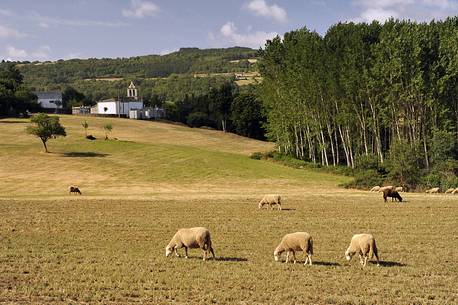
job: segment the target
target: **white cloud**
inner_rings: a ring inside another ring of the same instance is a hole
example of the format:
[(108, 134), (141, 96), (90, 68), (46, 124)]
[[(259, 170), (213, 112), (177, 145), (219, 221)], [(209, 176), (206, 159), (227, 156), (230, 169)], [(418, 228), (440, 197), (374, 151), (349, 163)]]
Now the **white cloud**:
[(0, 25), (0, 38), (19, 38), (24, 37), (27, 35), (23, 33), (22, 33), (15, 29), (5, 26)]
[(23, 49), (18, 49), (12, 46), (7, 46), (6, 49), (6, 55), (12, 60), (19, 60), (23, 59), (28, 56), (28, 53)]
[(226, 22), (220, 29), (218, 38), (213, 33), (209, 33), (209, 40), (216, 40), (220, 37), (224, 42), (228, 42), (233, 45), (249, 47), (258, 48), (264, 45), (268, 39), (271, 39), (278, 35), (276, 32), (265, 32), (261, 31), (251, 32), (247, 32), (246, 34), (242, 34), (238, 32), (237, 28), (233, 22)]
[(49, 28), (49, 24), (45, 22), (39, 22), (38, 25), (39, 26), (43, 28)]
[(124, 22), (116, 22), (94, 20), (78, 19), (64, 19), (52, 17), (43, 16), (36, 14), (33, 15), (28, 17), (28, 18), (37, 22), (39, 26), (43, 28), (47, 28), (53, 25), (60, 25), (74, 27), (118, 27), (127, 26), (128, 24)]
[(369, 0), (353, 0), (353, 4), (362, 9), (360, 15), (352, 20), (358, 22), (370, 22), (374, 20), (383, 22), (392, 17), (400, 19), (410, 19), (420, 21), (428, 21), (432, 19), (441, 19), (458, 14), (458, 0)]
[(49, 46), (45, 45), (44, 46), (40, 46), (37, 50), (31, 53), (31, 56), (35, 59), (47, 59), (49, 58), (49, 54), (51, 50), (51, 49)]
[(13, 14), (10, 10), (4, 9), (0, 9), (0, 15), (3, 16), (12, 16)]
[(266, 2), (265, 0), (251, 0), (246, 6), (247, 9), (255, 14), (255, 15), (260, 16), (271, 18), (275, 20), (280, 22), (284, 22), (288, 20), (287, 13), (283, 8), (275, 4), (269, 6)]
[(123, 16), (127, 17), (140, 18), (151, 16), (160, 11), (160, 9), (157, 5), (153, 3), (148, 1), (138, 0), (131, 0), (131, 8), (129, 9), (124, 9), (122, 12)]
[(49, 59), (51, 50), (50, 46), (46, 45), (43, 45), (34, 50), (30, 51), (23, 49), (17, 48), (9, 44), (5, 49), (4, 55), (8, 60), (13, 61), (17, 61), (28, 60), (32, 61), (37, 60), (45, 60)]

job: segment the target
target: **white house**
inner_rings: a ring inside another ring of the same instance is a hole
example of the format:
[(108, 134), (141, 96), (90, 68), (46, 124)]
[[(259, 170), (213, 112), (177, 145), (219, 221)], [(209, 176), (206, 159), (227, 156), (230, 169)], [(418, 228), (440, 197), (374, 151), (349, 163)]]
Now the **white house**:
[(97, 102), (96, 110), (92, 111), (91, 109), (91, 113), (96, 113), (100, 115), (123, 116), (129, 116), (129, 110), (143, 109), (143, 101), (138, 98), (138, 91), (132, 82), (131, 82), (127, 90), (127, 97), (120, 100), (113, 98)]
[(40, 104), (41, 108), (46, 109), (55, 109), (53, 110), (61, 109), (63, 108), (62, 97), (62, 96), (61, 92), (57, 91), (36, 91), (38, 92), (33, 92), (38, 98), (37, 103)]

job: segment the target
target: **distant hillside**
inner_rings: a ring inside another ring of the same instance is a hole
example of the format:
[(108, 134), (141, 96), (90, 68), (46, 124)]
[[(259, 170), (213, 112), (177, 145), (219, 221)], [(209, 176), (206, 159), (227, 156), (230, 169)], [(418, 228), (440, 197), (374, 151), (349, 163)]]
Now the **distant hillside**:
[(40, 88), (45, 88), (55, 85), (70, 84), (82, 80), (100, 80), (115, 81), (123, 79), (147, 79), (168, 77), (173, 74), (203, 74), (237, 72), (249, 72), (255, 70), (257, 51), (249, 48), (234, 47), (225, 49), (211, 49), (183, 48), (178, 51), (165, 55), (152, 55), (114, 59), (106, 58), (98, 59), (94, 58), (83, 59), (60, 60), (53, 62), (22, 62), (17, 65), (29, 86)]

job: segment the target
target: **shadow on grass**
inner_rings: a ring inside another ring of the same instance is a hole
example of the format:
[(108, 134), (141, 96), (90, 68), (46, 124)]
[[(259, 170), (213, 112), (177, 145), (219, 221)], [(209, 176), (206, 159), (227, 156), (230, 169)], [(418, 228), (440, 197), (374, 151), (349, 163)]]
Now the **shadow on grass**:
[(110, 155), (108, 154), (92, 152), (66, 152), (61, 154), (65, 157), (77, 157), (82, 158), (99, 157), (105, 157)]
[(336, 262), (334, 262), (318, 261), (313, 261), (313, 265), (324, 266), (340, 266), (342, 265)]
[(0, 120), (0, 125), (1, 123), (8, 124), (22, 124), (27, 123), (29, 122), (17, 120)]
[[(249, 260), (245, 258), (233, 257), (218, 257), (218, 256), (214, 259), (213, 257), (209, 257), (208, 256), (207, 261), (215, 261), (232, 262), (245, 262)], [(191, 260), (202, 260), (202, 256), (188, 256), (187, 260), (188, 259)], [(181, 257), (179, 257), (185, 259), (187, 258)]]
[[(385, 267), (403, 267), (408, 265), (402, 263), (391, 261), (380, 261), (380, 266)], [(376, 262), (371, 262), (372, 264), (376, 264)]]
[(282, 211), (294, 211), (297, 209), (291, 208), (282, 208), (281, 212)]
[(235, 262), (245, 262), (249, 260), (245, 258), (233, 257), (217, 257), (216, 260), (217, 261)]

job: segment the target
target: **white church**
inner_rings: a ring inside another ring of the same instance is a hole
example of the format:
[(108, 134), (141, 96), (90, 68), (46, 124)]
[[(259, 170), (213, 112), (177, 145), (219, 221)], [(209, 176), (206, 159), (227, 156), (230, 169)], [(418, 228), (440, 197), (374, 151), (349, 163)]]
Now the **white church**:
[(91, 114), (105, 115), (110, 116), (119, 116), (128, 117), (131, 110), (140, 110), (144, 107), (142, 99), (138, 97), (138, 90), (132, 82), (131, 82), (127, 90), (127, 97), (122, 98), (118, 99), (113, 98), (99, 101), (96, 106), (91, 109)]

